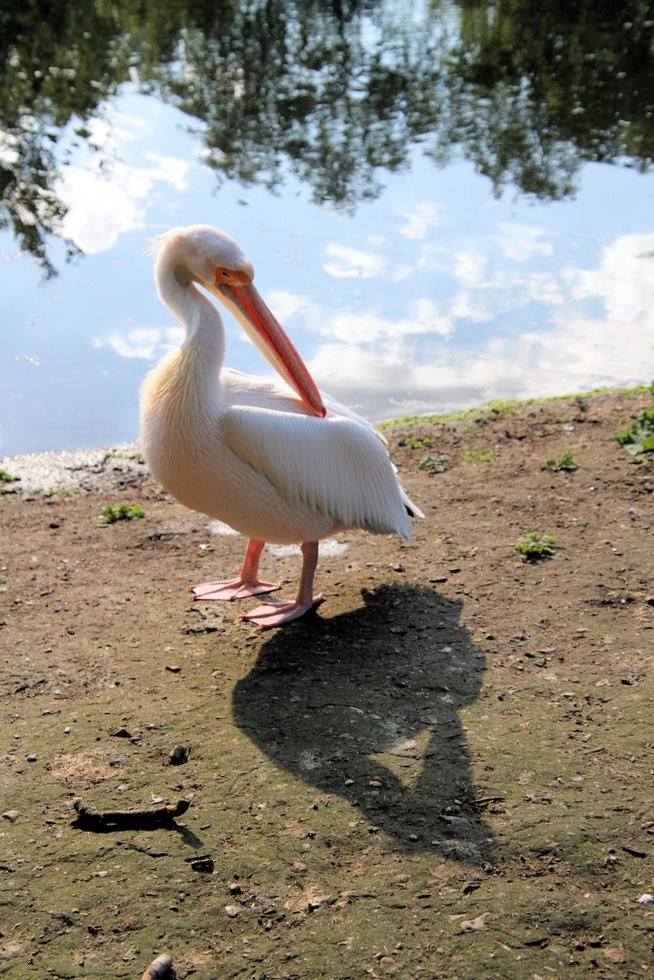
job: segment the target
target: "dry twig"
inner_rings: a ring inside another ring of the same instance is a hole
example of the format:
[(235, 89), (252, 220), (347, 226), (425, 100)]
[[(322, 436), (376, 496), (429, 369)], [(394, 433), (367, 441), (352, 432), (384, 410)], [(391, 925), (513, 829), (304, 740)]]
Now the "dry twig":
[(77, 824), (87, 829), (100, 830), (125, 829), (146, 829), (169, 825), (178, 817), (184, 814), (190, 808), (190, 801), (182, 799), (175, 804), (169, 804), (159, 807), (136, 810), (114, 811), (96, 811), (79, 800), (75, 801), (74, 806), (77, 816)]

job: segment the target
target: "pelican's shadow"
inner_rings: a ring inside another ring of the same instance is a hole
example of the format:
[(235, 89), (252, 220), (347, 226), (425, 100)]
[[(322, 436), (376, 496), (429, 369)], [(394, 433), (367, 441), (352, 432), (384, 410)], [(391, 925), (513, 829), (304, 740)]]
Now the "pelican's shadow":
[(254, 743), (277, 764), (324, 792), (341, 795), (404, 848), (429, 850), (474, 863), (489, 860), (493, 846), (492, 834), (480, 817), (465, 738), (457, 711), (477, 698), (486, 662), (459, 621), (461, 602), (447, 600), (428, 588), (405, 585), (363, 591), (364, 607), (328, 620), (312, 617), (277, 632), (263, 646), (253, 670), (235, 686), (233, 697), (235, 721)]

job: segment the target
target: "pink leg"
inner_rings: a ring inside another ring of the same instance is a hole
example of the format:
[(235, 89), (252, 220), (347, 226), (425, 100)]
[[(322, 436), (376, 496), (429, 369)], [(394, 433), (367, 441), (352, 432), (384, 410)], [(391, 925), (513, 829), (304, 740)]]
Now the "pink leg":
[(313, 584), (318, 558), (318, 542), (302, 543), (303, 563), (299, 588), (295, 601), (273, 601), (264, 603), (240, 617), (245, 620), (256, 623), (263, 628), (270, 628), (282, 625), (300, 617), (323, 601), (323, 595), (313, 596)]
[(260, 581), (258, 577), (259, 560), (265, 543), (251, 538), (248, 544), (239, 577), (231, 580), (202, 583), (191, 587), (194, 599), (209, 600), (227, 600), (231, 601), (274, 591), (279, 589), (279, 584)]

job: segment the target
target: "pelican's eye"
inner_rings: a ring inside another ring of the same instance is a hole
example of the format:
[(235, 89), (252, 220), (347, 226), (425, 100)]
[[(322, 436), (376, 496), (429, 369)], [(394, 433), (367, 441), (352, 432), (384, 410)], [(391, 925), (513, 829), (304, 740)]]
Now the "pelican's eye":
[(218, 266), (215, 273), (215, 285), (218, 286), (222, 284), (226, 284), (232, 286), (241, 286), (250, 284), (253, 278), (246, 272), (239, 270)]

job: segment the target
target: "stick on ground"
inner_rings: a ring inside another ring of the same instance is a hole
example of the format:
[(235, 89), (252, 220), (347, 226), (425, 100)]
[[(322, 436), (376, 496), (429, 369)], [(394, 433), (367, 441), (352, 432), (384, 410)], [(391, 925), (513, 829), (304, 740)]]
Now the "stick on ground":
[(190, 801), (182, 799), (175, 804), (169, 804), (159, 807), (136, 810), (114, 811), (96, 811), (79, 800), (75, 801), (74, 806), (77, 816), (77, 824), (85, 829), (100, 830), (125, 829), (147, 829), (169, 825), (178, 817), (184, 814), (190, 808)]

